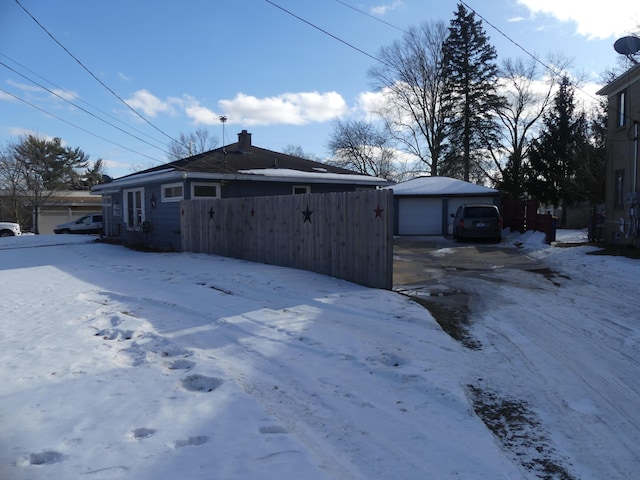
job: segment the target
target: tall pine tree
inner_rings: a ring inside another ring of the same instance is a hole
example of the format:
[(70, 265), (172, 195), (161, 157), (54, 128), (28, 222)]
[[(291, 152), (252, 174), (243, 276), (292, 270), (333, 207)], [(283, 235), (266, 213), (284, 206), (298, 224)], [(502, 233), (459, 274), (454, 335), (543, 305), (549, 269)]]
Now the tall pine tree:
[(566, 225), (566, 207), (573, 205), (580, 197), (577, 176), (583, 154), (588, 143), (587, 132), (587, 122), (583, 112), (575, 113), (574, 89), (569, 78), (565, 76), (561, 79), (558, 91), (555, 96), (553, 108), (544, 115), (543, 124), (543, 129), (539, 137), (533, 143), (530, 155), (530, 169), (528, 185), (528, 192), (542, 201), (557, 207), (562, 206), (561, 226)]
[(450, 24), (448, 36), (443, 46), (444, 60), (443, 70), (446, 83), (446, 91), (452, 106), (448, 129), (449, 150), (447, 156), (447, 170), (450, 175), (461, 177), (466, 181), (479, 180), (484, 177), (483, 160), (487, 156), (486, 151), (489, 144), (496, 142), (498, 126), (494, 112), (503, 105), (504, 99), (496, 91), (498, 73), (496, 50), (490, 43), (480, 20), (476, 20), (474, 12), (468, 10), (459, 3), (455, 17)]

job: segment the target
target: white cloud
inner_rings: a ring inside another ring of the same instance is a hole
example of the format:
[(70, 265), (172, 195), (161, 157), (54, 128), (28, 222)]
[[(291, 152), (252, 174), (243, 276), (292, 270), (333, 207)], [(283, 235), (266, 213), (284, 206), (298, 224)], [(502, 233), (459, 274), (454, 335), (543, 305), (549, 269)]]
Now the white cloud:
[(640, 11), (636, 0), (614, 0), (605, 5), (599, 2), (586, 2), (582, 0), (518, 0), (519, 3), (529, 9), (534, 14), (547, 14), (561, 21), (575, 21), (577, 33), (591, 39), (604, 39), (624, 35), (637, 30), (640, 23)]
[(131, 98), (124, 100), (128, 105), (137, 110), (141, 110), (145, 115), (154, 118), (160, 113), (173, 113), (173, 108), (170, 102), (164, 101), (155, 96), (145, 89), (134, 92)]
[(374, 92), (370, 91), (364, 92), (360, 94), (357, 99), (357, 108), (363, 112), (364, 112), (366, 116), (370, 116), (375, 115), (375, 113), (384, 102), (388, 90), (384, 89), (383, 91)]
[(401, 0), (395, 0), (390, 3), (377, 6), (373, 6), (370, 10), (372, 14), (380, 15), (384, 15), (389, 11), (394, 10), (404, 5), (404, 2)]
[(233, 123), (241, 123), (248, 126), (255, 125), (270, 125), (279, 124), (302, 125), (330, 120), (343, 114), (348, 110), (345, 102), (341, 95), (336, 92), (321, 93), (317, 92), (303, 92), (299, 93), (287, 93), (272, 97), (260, 98), (240, 93), (230, 100), (223, 100), (219, 102), (221, 108)]

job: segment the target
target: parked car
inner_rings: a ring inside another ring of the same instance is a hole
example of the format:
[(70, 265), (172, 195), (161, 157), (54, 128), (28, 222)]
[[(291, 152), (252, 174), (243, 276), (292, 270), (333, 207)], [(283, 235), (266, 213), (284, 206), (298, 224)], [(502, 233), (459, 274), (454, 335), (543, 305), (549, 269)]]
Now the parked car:
[(21, 231), (19, 223), (7, 222), (0, 222), (0, 237), (16, 236), (21, 235)]
[(56, 226), (53, 233), (60, 234), (97, 234), (102, 233), (103, 227), (103, 214), (90, 214), (81, 217), (73, 221), (61, 224)]
[(490, 239), (500, 243), (502, 232), (502, 221), (500, 212), (497, 206), (489, 204), (466, 204), (459, 207), (456, 213), (451, 215), (454, 217), (453, 228), (453, 235), (456, 240), (460, 241), (464, 239)]

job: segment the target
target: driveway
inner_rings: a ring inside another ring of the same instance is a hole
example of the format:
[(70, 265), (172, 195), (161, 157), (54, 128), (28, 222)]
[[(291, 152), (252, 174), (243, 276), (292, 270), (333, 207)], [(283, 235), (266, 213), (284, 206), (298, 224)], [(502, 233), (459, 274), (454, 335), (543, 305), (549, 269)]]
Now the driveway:
[(485, 272), (495, 273), (503, 269), (511, 269), (535, 271), (545, 268), (542, 264), (528, 257), (521, 250), (499, 244), (487, 243), (458, 243), (452, 239), (439, 236), (437, 237), (399, 237), (394, 240), (394, 266), (393, 281), (394, 289), (414, 288), (427, 289), (444, 281), (446, 276), (469, 276), (482, 277)]
[(467, 378), (467, 396), (476, 414), (495, 435), (505, 450), (527, 473), (522, 477), (573, 480), (580, 478), (604, 478), (620, 480), (638, 477), (640, 426), (640, 384), (637, 373), (640, 369), (640, 331), (638, 327), (639, 298), (635, 281), (638, 264), (611, 258), (597, 258), (580, 255), (544, 255), (546, 265), (508, 244), (461, 243), (441, 237), (397, 238), (394, 248), (394, 289), (426, 307), (443, 329), (463, 346), (459, 354), (473, 365), (474, 373)]
[(479, 349), (482, 345), (469, 334), (473, 310), (483, 309), (491, 299), (492, 284), (509, 282), (517, 285), (519, 277), (525, 284), (530, 277), (518, 275), (519, 272), (538, 273), (553, 283), (558, 274), (542, 263), (529, 257), (522, 251), (504, 244), (467, 242), (459, 243), (453, 239), (439, 236), (399, 237), (394, 240), (394, 259), (393, 290), (409, 296), (426, 307), (442, 328), (446, 332), (468, 348)]

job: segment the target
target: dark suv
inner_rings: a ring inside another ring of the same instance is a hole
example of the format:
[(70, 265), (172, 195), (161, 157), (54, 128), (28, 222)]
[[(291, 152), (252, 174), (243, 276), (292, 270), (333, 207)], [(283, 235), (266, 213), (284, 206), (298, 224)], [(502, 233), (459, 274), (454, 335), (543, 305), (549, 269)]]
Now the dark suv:
[(456, 213), (451, 215), (454, 217), (453, 230), (453, 235), (456, 240), (460, 240), (473, 238), (480, 239), (490, 239), (500, 243), (501, 239), (502, 227), (502, 222), (499, 210), (497, 206), (489, 204), (466, 204), (459, 207)]

